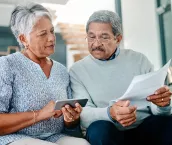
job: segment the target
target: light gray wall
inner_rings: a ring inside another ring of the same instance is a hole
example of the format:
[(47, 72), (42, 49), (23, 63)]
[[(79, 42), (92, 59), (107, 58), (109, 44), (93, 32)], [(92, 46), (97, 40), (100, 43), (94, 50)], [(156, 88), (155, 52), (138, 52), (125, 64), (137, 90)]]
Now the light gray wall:
[(159, 69), (161, 67), (162, 63), (161, 53), (160, 42), (159, 31), (158, 18), (156, 12), (156, 1), (154, 0), (128, 0), (130, 1), (125, 0), (121, 0), (122, 12), (123, 30), (124, 40), (123, 38), (124, 44), (124, 48), (128, 49), (132, 49), (136, 51), (140, 52), (146, 55), (148, 58), (153, 64), (155, 68), (155, 69)]

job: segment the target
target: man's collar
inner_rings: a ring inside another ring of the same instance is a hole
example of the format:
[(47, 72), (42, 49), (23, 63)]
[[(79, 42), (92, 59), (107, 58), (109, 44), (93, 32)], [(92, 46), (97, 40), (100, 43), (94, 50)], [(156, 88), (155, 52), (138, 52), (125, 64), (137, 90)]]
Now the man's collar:
[(98, 59), (102, 61), (107, 61), (115, 59), (119, 54), (120, 52), (120, 48), (117, 48), (113, 54), (112, 54), (110, 58), (106, 59)]

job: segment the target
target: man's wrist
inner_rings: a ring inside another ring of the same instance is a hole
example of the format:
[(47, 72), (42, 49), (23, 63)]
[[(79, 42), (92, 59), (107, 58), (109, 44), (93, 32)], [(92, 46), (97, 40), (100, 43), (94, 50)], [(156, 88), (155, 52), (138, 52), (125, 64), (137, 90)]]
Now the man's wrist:
[(108, 116), (112, 122), (116, 123), (118, 122), (114, 119), (112, 117), (110, 111), (111, 107), (110, 105), (107, 109), (107, 112)]
[(77, 120), (70, 122), (66, 122), (64, 119), (64, 124), (66, 128), (71, 129), (71, 128), (75, 128), (79, 125), (80, 121), (80, 118), (77, 119)]

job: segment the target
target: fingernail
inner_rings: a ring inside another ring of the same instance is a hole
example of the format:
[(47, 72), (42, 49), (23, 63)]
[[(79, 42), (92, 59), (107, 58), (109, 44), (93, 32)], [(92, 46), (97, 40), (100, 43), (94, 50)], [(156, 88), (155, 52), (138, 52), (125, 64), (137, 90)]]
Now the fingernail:
[(69, 108), (69, 105), (65, 105), (66, 108)]
[(77, 106), (79, 106), (79, 103), (74, 104)]
[(168, 86), (165, 86), (165, 89), (168, 90), (169, 89)]
[(125, 103), (125, 106), (129, 106), (130, 102), (128, 99)]
[(153, 93), (156, 95), (159, 93), (157, 92)]
[(150, 97), (147, 97), (147, 100), (150, 100)]

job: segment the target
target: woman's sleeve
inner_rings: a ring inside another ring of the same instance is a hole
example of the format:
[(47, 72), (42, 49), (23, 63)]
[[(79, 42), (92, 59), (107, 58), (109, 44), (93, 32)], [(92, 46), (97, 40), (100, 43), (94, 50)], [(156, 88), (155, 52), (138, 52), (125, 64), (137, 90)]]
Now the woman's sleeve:
[(7, 59), (7, 57), (1, 57), (0, 60), (0, 113), (5, 113), (9, 112), (10, 107), (10, 103), (12, 96), (12, 79), (13, 81), (12, 73), (10, 69), (11, 69)]

